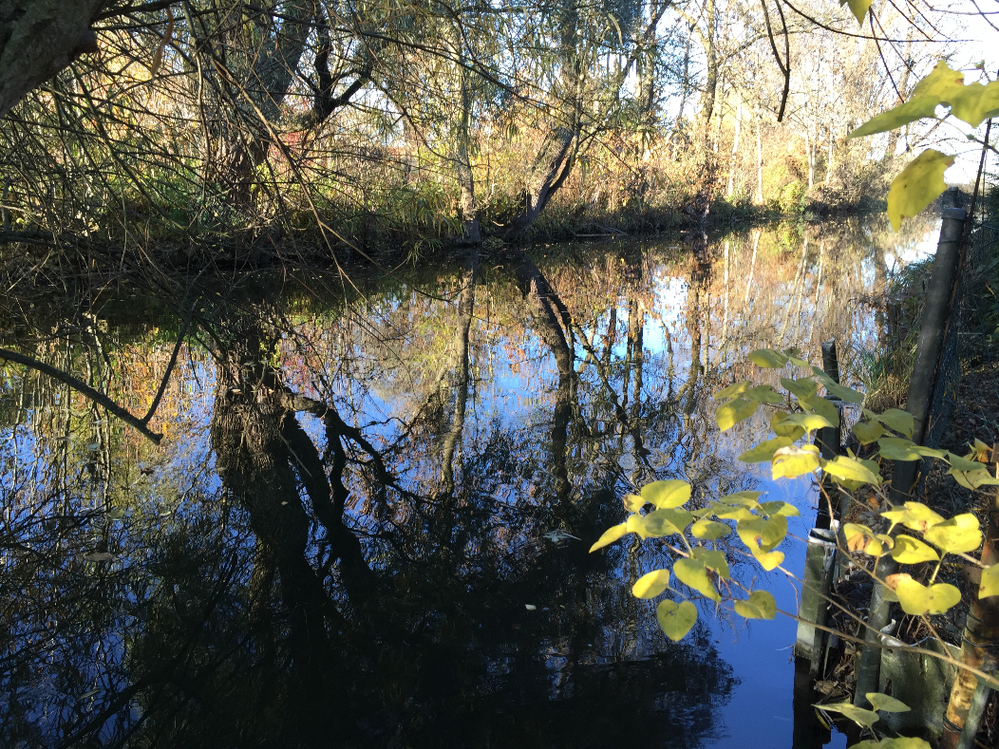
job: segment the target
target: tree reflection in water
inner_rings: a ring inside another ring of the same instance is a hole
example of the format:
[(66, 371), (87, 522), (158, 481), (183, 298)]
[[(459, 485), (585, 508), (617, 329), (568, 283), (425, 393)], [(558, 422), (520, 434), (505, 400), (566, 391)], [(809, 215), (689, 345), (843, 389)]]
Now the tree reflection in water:
[[(678, 646), (656, 632), (646, 604), (632, 599), (625, 583), (664, 560), (628, 547), (589, 556), (588, 543), (620, 516), (618, 497), (631, 483), (680, 475), (718, 487), (741, 488), (746, 480), (709, 430), (709, 393), (729, 376), (740, 351), (721, 337), (735, 329), (743, 274), (713, 272), (706, 244), (683, 270), (639, 247), (540, 267), (520, 251), (465, 263), (424, 296), (393, 286), (352, 302), (323, 302), (257, 293), (233, 302), (204, 303), (198, 344), (189, 344), (159, 420), (170, 437), (158, 452), (58, 387), (7, 368), (0, 399), (3, 434), (0, 619), (0, 742), (10, 747), (258, 747), (698, 746), (721, 730), (715, 719), (735, 683), (731, 668), (717, 657), (706, 628)], [(165, 345), (114, 331), (107, 338), (126, 370), (137, 355), (153, 362)], [(811, 321), (815, 337), (854, 323), (833, 313)], [(764, 283), (752, 238), (743, 237), (741, 261)], [(671, 318), (669, 288), (679, 288), (685, 317)], [(136, 394), (151, 386), (138, 376), (119, 378)], [(65, 345), (66, 365), (80, 367), (79, 350)], [(787, 309), (774, 283), (773, 307)], [(761, 322), (759, 336), (772, 335), (773, 325)], [(740, 345), (753, 336), (743, 320)]]

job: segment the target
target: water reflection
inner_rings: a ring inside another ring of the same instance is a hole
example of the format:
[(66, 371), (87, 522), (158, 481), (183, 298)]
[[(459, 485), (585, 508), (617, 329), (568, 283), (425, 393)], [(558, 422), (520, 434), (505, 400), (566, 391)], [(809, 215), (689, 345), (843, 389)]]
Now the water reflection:
[(153, 423), (165, 440), (158, 448), (59, 383), (5, 364), (0, 382), (0, 425), (4, 437), (0, 532), (0, 740), (6, 746), (416, 746), (699, 746), (727, 730), (717, 718), (738, 678), (719, 656), (705, 624), (680, 646), (661, 637), (647, 604), (631, 598), (628, 584), (670, 554), (625, 543), (607, 553), (586, 554), (592, 540), (622, 517), (621, 492), (655, 478), (686, 477), (700, 494), (748, 488), (757, 480), (734, 460), (754, 424), (720, 437), (713, 429), (711, 391), (746, 374), (745, 351), (774, 344), (815, 354), (818, 342), (833, 337), (856, 346), (878, 345), (879, 322), (862, 303), (884, 279), (885, 247), (867, 225), (829, 230), (756, 230), (717, 241), (546, 248), (470, 257), (462, 266), (362, 285), (356, 293), (326, 293), (321, 276), (263, 274), (229, 295), (201, 289), (173, 303), (106, 300), (84, 330), (60, 328), (57, 309), (39, 308), (5, 344), (71, 372), (139, 414), (151, 404), (193, 300), (192, 331)]

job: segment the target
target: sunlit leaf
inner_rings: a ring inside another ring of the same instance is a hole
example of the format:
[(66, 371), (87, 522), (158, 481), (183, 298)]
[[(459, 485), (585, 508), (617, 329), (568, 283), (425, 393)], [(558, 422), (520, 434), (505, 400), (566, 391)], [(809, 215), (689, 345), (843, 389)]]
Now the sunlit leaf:
[(893, 180), (888, 196), (888, 213), (893, 229), (898, 232), (903, 218), (915, 216), (948, 188), (943, 178), (944, 171), (954, 163), (954, 156), (944, 154), (934, 149), (927, 149), (906, 166), (904, 170)]
[(722, 551), (718, 550), (707, 549), (703, 547), (695, 547), (692, 551), (693, 558), (704, 563), (707, 568), (713, 570), (723, 579), (728, 579), (730, 576), (729, 566), (725, 555)]
[(815, 430), (833, 426), (833, 424), (819, 414), (794, 413), (796, 414), (786, 414), (784, 419), (780, 420), (782, 426), (789, 424), (796, 425), (801, 427), (810, 433)]
[(848, 134), (848, 138), (857, 138), (892, 130), (917, 120), (935, 116), (935, 108), (940, 102), (940, 98), (936, 96), (922, 96), (909, 101), (883, 113), (869, 120), (858, 128)]
[(645, 516), (644, 526), (645, 530), (650, 536), (659, 537), (681, 533), (689, 525), (693, 518), (692, 514), (684, 510), (675, 508), (657, 510)]
[(769, 552), (782, 542), (787, 533), (787, 522), (786, 517), (778, 515), (768, 519), (755, 518), (749, 521), (739, 522), (736, 529), (740, 538), (751, 551)]
[(715, 509), (715, 515), (720, 519), (724, 519), (733, 520), (737, 522), (751, 521), (757, 518), (746, 506), (732, 506), (728, 507), (721, 505)]
[(872, 0), (841, 0), (841, 5), (845, 3), (849, 6), (850, 10), (857, 19), (858, 23), (862, 24), (867, 13), (872, 3)]
[(912, 461), (919, 460), (921, 456), (915, 449), (915, 445), (911, 440), (889, 437), (883, 437), (878, 440), (879, 450), (879, 454), (882, 458), (899, 461)]
[(642, 538), (648, 538), (653, 535), (649, 533), (645, 526), (645, 517), (639, 514), (631, 514), (625, 524), (626, 526), (626, 531), (638, 534)]
[(781, 501), (764, 502), (759, 504), (759, 509), (768, 516), (780, 515), (786, 517), (800, 517), (800, 512), (797, 507), (789, 503)]
[(666, 569), (661, 569), (645, 574), (636, 581), (632, 588), (632, 592), (635, 597), (646, 599), (655, 598), (664, 592), (669, 587), (670, 572)]
[(881, 477), (872, 471), (859, 460), (841, 455), (823, 464), (823, 472), (835, 478), (861, 482), (876, 485), (881, 483)]
[(843, 702), (842, 703), (815, 705), (819, 708), (828, 712), (836, 712), (842, 714), (859, 725), (869, 728), (880, 719), (877, 712), (857, 707), (849, 702)]
[(780, 448), (776, 451), (772, 460), (772, 478), (777, 479), (782, 477), (789, 478), (795, 478), (801, 475), (812, 472), (820, 467), (820, 463), (818, 449), (812, 445), (807, 445), (803, 447), (797, 447), (792, 445)]
[(866, 526), (860, 524), (846, 523), (843, 527), (843, 532), (849, 551), (853, 552), (857, 552), (865, 550), (874, 534), (872, 530)]
[(992, 476), (986, 468), (982, 467), (971, 471), (962, 471), (952, 468), (947, 472), (962, 486), (969, 489), (974, 490), (986, 485), (999, 485), (999, 479)]
[(862, 445), (869, 444), (873, 442), (884, 433), (884, 429), (879, 423), (862, 421), (855, 424), (852, 428), (853, 433), (858, 439)]
[(691, 495), (691, 487), (688, 482), (675, 479), (652, 482), (642, 487), (641, 496), (645, 501), (654, 505), (660, 509), (667, 509), (681, 506), (688, 501)]
[(673, 572), (676, 577), (692, 589), (696, 590), (706, 597), (717, 602), (720, 601), (720, 596), (713, 583), (703, 560), (688, 558), (681, 558), (674, 563)]
[(891, 696), (882, 693), (870, 692), (865, 695), (872, 705), (875, 710), (897, 713), (910, 711), (910, 707), (901, 701)]
[(727, 399), (743, 393), (751, 387), (752, 383), (748, 380), (733, 384), (715, 393), (713, 398), (720, 399)]
[(916, 581), (909, 575), (905, 573), (893, 574), (886, 578), (886, 585), (895, 592), (904, 611), (910, 615), (935, 614), (943, 613), (959, 603), (961, 599), (960, 591), (952, 585), (944, 583), (940, 583), (927, 587)]
[(696, 538), (704, 540), (715, 540), (731, 533), (731, 527), (727, 524), (705, 519), (700, 519), (691, 526), (691, 534)]
[(930, 73), (917, 83), (912, 92), (912, 98), (929, 97), (946, 98), (951, 91), (964, 85), (964, 76), (963, 72), (951, 69), (945, 60), (941, 59)]
[(760, 444), (738, 456), (738, 460), (747, 463), (753, 463), (766, 462), (771, 460), (775, 452), (782, 447), (793, 444), (794, 440), (788, 437), (776, 437)]
[(592, 545), (589, 551), (593, 552), (614, 542), (628, 533), (626, 522), (610, 528), (603, 533), (596, 543)]
[(904, 503), (903, 507), (893, 506), (891, 510), (881, 512), (881, 516), (890, 520), (892, 525), (901, 524), (913, 530), (924, 532), (929, 528), (937, 524), (944, 522), (944, 518), (922, 503), (909, 501)]
[(776, 603), (772, 594), (766, 591), (756, 590), (751, 593), (748, 600), (739, 600), (734, 602), (734, 608), (737, 613), (746, 618), (761, 619), (766, 619), (770, 620), (775, 618), (776, 610)]
[(782, 377), (780, 381), (783, 387), (798, 398), (808, 398), (817, 394), (817, 383), (812, 379), (807, 377), (798, 379), (791, 379)]
[(742, 398), (736, 398), (718, 407), (716, 414), (716, 421), (721, 431), (725, 431), (737, 424), (753, 415), (760, 404), (759, 402)]
[(790, 414), (778, 411), (771, 420), (771, 429), (777, 436), (784, 437), (788, 437), (792, 442), (796, 441), (805, 434), (805, 429), (801, 426), (792, 422), (786, 421)]
[(976, 82), (961, 88), (947, 95), (947, 101), (951, 106), (950, 114), (965, 122), (973, 128), (977, 128), (986, 118), (993, 115), (999, 107), (999, 81), (992, 81), (986, 85)]
[(934, 525), (924, 532), (924, 539), (948, 553), (960, 553), (974, 551), (982, 542), (982, 535), (978, 519), (972, 513), (962, 513), (942, 522)]
[(770, 349), (759, 349), (750, 353), (748, 357), (753, 363), (762, 368), (777, 368), (785, 366), (788, 360), (787, 356), (777, 351)]
[(623, 502), (625, 509), (632, 513), (638, 513), (647, 502), (642, 497), (632, 494), (626, 494), (623, 499)]
[(992, 596), (999, 595), (999, 564), (995, 564), (986, 568), (982, 571), (979, 598), (983, 598)]
[(757, 507), (759, 497), (762, 496), (762, 492), (749, 490), (743, 490), (723, 496), (718, 501), (733, 505), (741, 505), (753, 508)]
[(669, 599), (659, 602), (656, 611), (657, 620), (661, 628), (668, 638), (674, 641), (679, 641), (692, 629), (697, 619), (697, 610), (695, 605), (689, 601), (685, 601), (679, 604)]
[(753, 553), (754, 557), (765, 571), (771, 571), (779, 566), (783, 562), (785, 555), (780, 551), (764, 552), (758, 551)]
[(839, 413), (835, 405), (825, 398), (817, 395), (806, 399), (799, 399), (799, 403), (808, 411), (824, 418), (833, 426), (838, 426), (840, 422)]
[(928, 561), (939, 561), (939, 555), (933, 548), (920, 540), (910, 536), (901, 534), (895, 537), (895, 546), (891, 553), (892, 558), (903, 564), (913, 564)]
[(889, 409), (881, 414), (873, 415), (872, 416), (889, 428), (910, 438), (912, 437), (914, 430), (914, 420), (911, 414), (899, 409)]

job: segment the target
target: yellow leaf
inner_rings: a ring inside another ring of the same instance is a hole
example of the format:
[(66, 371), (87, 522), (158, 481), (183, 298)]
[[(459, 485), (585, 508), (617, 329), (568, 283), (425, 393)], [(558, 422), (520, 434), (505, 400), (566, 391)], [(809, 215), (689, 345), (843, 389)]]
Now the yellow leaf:
[(917, 83), (912, 92), (911, 98), (928, 97), (944, 98), (956, 87), (964, 87), (964, 74), (949, 67), (945, 60), (939, 60), (931, 73)]
[(699, 592), (708, 598), (716, 602), (720, 601), (720, 596), (711, 580), (704, 560), (689, 558), (678, 559), (674, 564), (673, 571), (676, 577), (691, 588)]
[(926, 561), (939, 561), (939, 556), (936, 551), (922, 541), (907, 535), (898, 535), (895, 539), (895, 546), (891, 553), (892, 558), (902, 564), (913, 564)]
[(713, 570), (723, 579), (728, 579), (730, 576), (729, 566), (724, 553), (718, 550), (710, 550), (703, 547), (696, 547), (691, 550), (693, 558), (704, 563), (707, 568)]
[(979, 598), (982, 598), (999, 595), (999, 563), (986, 568), (982, 571), (980, 591), (979, 592)]
[(975, 129), (988, 117), (993, 115), (999, 106), (999, 81), (992, 81), (987, 86), (977, 82), (963, 87), (959, 90), (950, 94), (947, 101), (951, 106), (951, 114), (965, 122)]
[(890, 712), (907, 712), (911, 710), (906, 704), (895, 698), (881, 693), (870, 692), (865, 694), (875, 710)]
[(659, 537), (682, 533), (693, 518), (692, 514), (682, 509), (672, 508), (656, 510), (645, 517), (644, 526), (645, 532), (651, 537)]
[(647, 502), (642, 497), (632, 494), (626, 494), (623, 499), (624, 508), (633, 513), (638, 513)]
[(725, 431), (754, 414), (760, 404), (756, 401), (740, 398), (736, 398), (718, 407), (716, 414), (716, 421), (721, 431)]
[(880, 476), (872, 471), (859, 460), (841, 455), (832, 460), (826, 462), (823, 466), (823, 472), (835, 478), (878, 485), (882, 482)]
[(598, 540), (591, 547), (589, 551), (593, 552), (616, 541), (629, 532), (626, 522), (612, 527), (605, 531)]
[(772, 460), (772, 475), (773, 479), (784, 477), (789, 478), (794, 478), (814, 471), (820, 467), (818, 448), (808, 445), (800, 448), (792, 445), (780, 448), (776, 451)]
[(892, 130), (922, 118), (934, 116), (936, 107), (940, 100), (939, 96), (922, 96), (909, 101), (883, 113), (871, 119), (849, 134), (848, 139), (856, 138)]
[(645, 574), (636, 581), (632, 588), (632, 592), (635, 597), (646, 599), (655, 598), (665, 591), (668, 587), (670, 576), (669, 570), (661, 569)]
[(863, 551), (869, 546), (869, 539), (874, 538), (874, 533), (868, 527), (861, 525), (852, 523), (848, 523), (843, 526), (843, 531), (849, 551), (854, 552)]
[(937, 614), (945, 612), (961, 601), (961, 593), (955, 586), (944, 583), (936, 584), (928, 588), (914, 580), (909, 575), (901, 574), (891, 577), (900, 578), (895, 581), (895, 592), (904, 611), (910, 615)]
[(781, 551), (773, 551), (766, 553), (756, 551), (753, 554), (765, 571), (771, 571), (781, 564), (786, 556)]
[(753, 363), (762, 368), (777, 368), (785, 366), (788, 360), (787, 356), (777, 351), (770, 349), (759, 349), (750, 353), (748, 357)]
[(780, 448), (793, 444), (794, 440), (789, 437), (783, 437), (779, 436), (772, 439), (768, 440), (741, 454), (737, 457), (741, 462), (752, 463), (766, 462), (772, 460), (774, 453)]
[(700, 519), (691, 526), (691, 533), (696, 538), (706, 540), (715, 540), (731, 533), (730, 525), (706, 519)]
[(776, 610), (776, 603), (772, 594), (763, 590), (752, 591), (748, 600), (740, 600), (734, 602), (735, 612), (746, 618), (765, 619), (771, 620), (775, 618)]
[(751, 385), (750, 381), (743, 381), (731, 385), (715, 393), (713, 398), (720, 399), (725, 399), (733, 397), (747, 391)]
[(910, 502), (905, 502), (903, 507), (893, 506), (891, 510), (882, 512), (881, 516), (890, 520), (893, 526), (900, 523), (912, 530), (923, 532), (935, 525), (944, 522), (944, 518), (922, 503)]
[(841, 0), (841, 6), (844, 2), (849, 5), (851, 11), (858, 21), (858, 23), (862, 24), (873, 0)]
[(664, 633), (673, 641), (680, 641), (692, 629), (697, 619), (697, 610), (693, 603), (686, 601), (678, 604), (674, 601), (666, 599), (659, 603), (656, 610), (657, 620)]
[(954, 157), (929, 148), (907, 165), (905, 169), (893, 180), (888, 197), (888, 214), (894, 231), (900, 230), (902, 218), (915, 216), (927, 206), (948, 187), (943, 179), (943, 172), (954, 163)]
[(682, 506), (691, 497), (691, 487), (688, 482), (675, 479), (652, 482), (642, 487), (640, 496), (647, 502), (653, 504), (660, 509), (668, 509)]
[(979, 522), (972, 513), (963, 513), (943, 522), (934, 525), (923, 533), (925, 539), (948, 553), (961, 553), (973, 551), (978, 548), (982, 541)]

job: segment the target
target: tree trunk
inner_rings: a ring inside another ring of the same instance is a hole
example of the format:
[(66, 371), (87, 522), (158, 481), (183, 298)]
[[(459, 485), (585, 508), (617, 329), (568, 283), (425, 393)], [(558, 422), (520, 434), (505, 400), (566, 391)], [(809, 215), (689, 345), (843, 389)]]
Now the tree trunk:
[(0, 116), (4, 116), (31, 90), (56, 75), (80, 55), (98, 51), (96, 33), (89, 27), (109, 0), (20, 0), (20, 2), (0, 2)]

